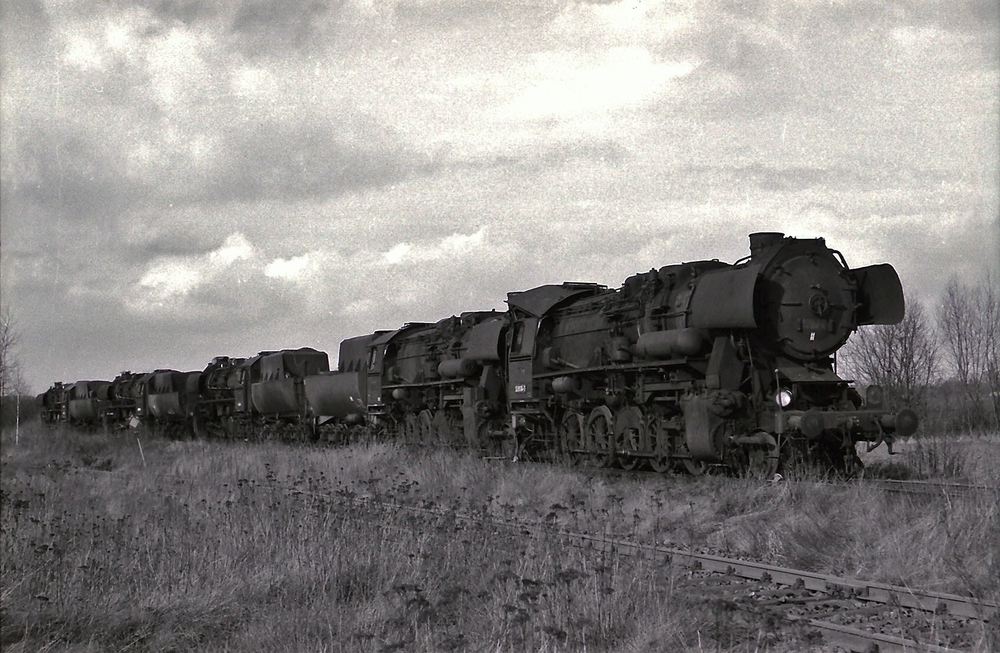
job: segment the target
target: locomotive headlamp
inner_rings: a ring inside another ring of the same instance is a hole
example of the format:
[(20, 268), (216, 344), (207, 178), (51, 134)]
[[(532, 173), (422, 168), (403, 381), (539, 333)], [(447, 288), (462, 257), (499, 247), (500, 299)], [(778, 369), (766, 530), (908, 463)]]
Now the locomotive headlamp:
[(775, 397), (775, 401), (778, 406), (782, 408), (789, 406), (792, 400), (793, 396), (791, 391), (787, 389), (782, 388), (776, 393)]
[(865, 398), (865, 402), (868, 407), (880, 407), (884, 401), (884, 391), (879, 385), (872, 385), (867, 388)]

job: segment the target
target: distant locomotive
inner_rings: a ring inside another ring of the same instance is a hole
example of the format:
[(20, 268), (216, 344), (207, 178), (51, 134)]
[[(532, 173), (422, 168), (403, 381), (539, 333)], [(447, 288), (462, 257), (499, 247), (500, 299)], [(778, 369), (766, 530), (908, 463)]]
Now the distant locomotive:
[[(310, 349), (264, 352), (250, 359), (216, 358), (203, 372), (150, 375), (130, 384), (147, 388), (116, 401), (115, 383), (103, 409), (113, 422), (123, 422), (121, 406), (133, 405), (132, 421), (143, 409), (178, 417), (201, 435), (241, 436), (271, 424), (294, 425), (298, 432), (339, 438), (361, 429), (401, 441), (464, 447), (510, 456), (554, 457), (633, 469), (641, 464), (659, 472), (677, 467), (698, 474), (711, 467), (764, 477), (800, 460), (853, 474), (860, 466), (855, 444), (865, 440), (872, 446), (916, 431), (916, 414), (883, 406), (879, 388), (870, 388), (865, 399), (836, 372), (836, 353), (860, 325), (898, 323), (905, 313), (902, 289), (896, 272), (888, 263), (851, 270), (840, 253), (827, 247), (823, 239), (795, 239), (776, 232), (750, 235), (750, 256), (734, 265), (712, 260), (671, 265), (629, 277), (618, 290), (591, 283), (563, 283), (508, 294), (506, 312), (469, 312), (432, 323), (409, 323), (394, 331), (380, 331), (342, 341), (337, 369), (330, 372), (326, 354)], [(57, 385), (40, 398), (45, 419), (56, 421), (76, 386)]]
[(313, 416), (306, 402), (304, 378), (329, 371), (328, 353), (309, 348), (294, 350), (264, 351), (248, 359), (223, 357), (215, 358), (190, 387), (195, 398), (192, 416), (194, 430), (199, 436), (257, 437), (263, 432), (287, 432), (295, 434), (295, 438), (312, 435), (313, 429)]
[(63, 382), (56, 382), (45, 392), (37, 396), (37, 403), (39, 407), (39, 412), (42, 423), (50, 425), (67, 421), (67, 389)]
[(83, 381), (70, 384), (57, 383), (38, 397), (42, 421), (50, 424), (63, 422), (82, 427), (124, 428), (139, 427), (170, 437), (183, 437), (193, 434), (203, 437), (266, 437), (271, 435), (309, 437), (314, 433), (314, 417), (306, 401), (304, 383), (305, 377), (329, 371), (329, 359), (327, 353), (310, 348), (293, 350), (265, 351), (248, 359), (217, 357), (202, 371), (183, 372), (166, 368), (140, 374), (124, 371), (113, 381)]

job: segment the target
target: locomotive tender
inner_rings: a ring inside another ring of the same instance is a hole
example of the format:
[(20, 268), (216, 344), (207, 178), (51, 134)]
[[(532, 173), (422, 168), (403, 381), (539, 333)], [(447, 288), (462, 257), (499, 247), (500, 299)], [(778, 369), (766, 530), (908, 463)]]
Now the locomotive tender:
[[(342, 341), (337, 370), (330, 371), (325, 353), (310, 349), (264, 352), (250, 359), (217, 358), (202, 372), (154, 376), (173, 399), (155, 402), (132, 395), (133, 419), (144, 405), (169, 405), (203, 435), (242, 435), (241, 428), (270, 422), (296, 425), (300, 432), (346, 434), (362, 428), (401, 441), (468, 447), (497, 455), (553, 457), (633, 468), (643, 465), (660, 472), (679, 467), (697, 475), (710, 467), (765, 477), (800, 460), (853, 474), (860, 467), (855, 444), (866, 440), (870, 448), (917, 430), (917, 416), (908, 409), (895, 411), (883, 405), (880, 388), (870, 387), (864, 398), (836, 371), (836, 353), (860, 325), (899, 323), (904, 315), (903, 291), (895, 270), (887, 264), (854, 269), (821, 238), (804, 240), (766, 231), (750, 235), (750, 256), (732, 265), (715, 260), (671, 265), (630, 276), (618, 290), (591, 283), (562, 283), (507, 294), (508, 311), (468, 312), (432, 323), (409, 323), (394, 331), (380, 331)], [(66, 386), (58, 384), (41, 397), (47, 420), (66, 403)]]

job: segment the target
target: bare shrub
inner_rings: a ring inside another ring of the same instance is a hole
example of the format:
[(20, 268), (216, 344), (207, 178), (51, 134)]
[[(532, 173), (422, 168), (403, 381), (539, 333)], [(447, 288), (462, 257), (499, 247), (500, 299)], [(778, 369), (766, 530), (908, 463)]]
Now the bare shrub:
[(957, 407), (961, 426), (966, 430), (996, 429), (1000, 424), (1000, 295), (996, 287), (996, 276), (990, 272), (975, 286), (962, 283), (954, 276), (947, 285), (938, 316), (938, 322), (943, 344), (953, 377), (958, 386), (958, 397), (961, 402)]
[(895, 405), (914, 407), (923, 417), (929, 386), (936, 379), (938, 368), (938, 342), (923, 307), (919, 302), (909, 301), (904, 319), (898, 324), (862, 326), (842, 351), (840, 361), (847, 372), (866, 385), (874, 384), (884, 388), (888, 399)]
[(0, 396), (7, 396), (13, 394), (21, 394), (26, 391), (23, 378), (21, 362), (17, 351), (20, 338), (10, 307), (5, 305), (0, 312)]

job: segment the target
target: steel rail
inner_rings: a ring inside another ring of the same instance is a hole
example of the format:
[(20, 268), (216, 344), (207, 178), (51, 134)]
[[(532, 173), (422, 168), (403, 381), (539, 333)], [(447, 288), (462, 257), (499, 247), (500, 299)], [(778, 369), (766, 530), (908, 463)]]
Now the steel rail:
[(975, 618), (989, 621), (997, 613), (998, 605), (992, 602), (953, 594), (930, 591), (919, 591), (906, 587), (846, 578), (799, 570), (750, 561), (665, 547), (604, 538), (584, 533), (561, 532), (557, 533), (572, 538), (612, 546), (630, 555), (642, 551), (652, 552), (706, 571), (734, 575), (752, 580), (773, 582), (788, 585), (800, 583), (805, 589), (826, 593), (846, 590), (857, 599), (941, 614)]
[[(954, 594), (932, 591), (920, 591), (907, 587), (822, 574), (751, 561), (651, 544), (645, 544), (614, 538), (608, 533), (599, 535), (558, 529), (535, 522), (513, 518), (500, 520), (444, 508), (413, 506), (369, 496), (346, 497), (273, 484), (253, 484), (255, 488), (358, 504), (372, 504), (400, 511), (444, 517), (451, 516), (458, 520), (496, 527), (517, 528), (559, 536), (612, 548), (629, 555), (645, 552), (653, 553), (688, 566), (694, 566), (709, 572), (732, 574), (747, 579), (792, 585), (800, 582), (805, 589), (822, 592), (847, 591), (859, 599), (929, 612), (981, 619), (989, 622), (1000, 610), (994, 602)], [(101, 470), (86, 468), (77, 471), (90, 471), (113, 475), (134, 473), (121, 470)], [(181, 481), (187, 479), (178, 475), (161, 475), (161, 477)]]
[[(810, 618), (806, 623), (822, 633), (826, 642), (843, 646), (848, 648), (852, 651), (870, 652), (874, 643), (876, 653), (962, 653), (960, 650), (931, 644), (923, 643), (914, 640), (853, 628), (830, 622)], [(789, 618), (794, 621), (794, 617)]]
[[(558, 532), (562, 537), (609, 547), (621, 554), (630, 555), (646, 552), (665, 557), (668, 561), (709, 572), (719, 573), (756, 581), (795, 586), (825, 594), (848, 591), (855, 600), (913, 609), (919, 611), (978, 619), (986, 624), (997, 616), (997, 603), (945, 593), (916, 591), (910, 588), (844, 578), (708, 554), (698, 553), (654, 545), (646, 545), (582, 533)], [(804, 623), (822, 633), (825, 641), (849, 647), (853, 650), (871, 651), (873, 643), (879, 653), (959, 653), (956, 649), (907, 638), (853, 627), (821, 619), (791, 615), (782, 615), (791, 622)]]
[[(846, 592), (856, 599), (940, 614), (973, 618), (988, 622), (997, 617), (998, 605), (993, 602), (954, 594), (932, 591), (919, 591), (909, 587), (840, 577), (733, 558), (650, 544), (643, 544), (601, 535), (562, 530), (534, 522), (515, 520), (498, 520), (441, 508), (410, 506), (369, 497), (354, 497), (353, 501), (366, 504), (374, 504), (396, 510), (444, 517), (449, 516), (458, 520), (496, 527), (515, 528), (563, 537), (596, 546), (607, 547), (627, 555), (635, 555), (644, 552), (666, 557), (670, 561), (711, 572), (729, 574), (748, 579), (790, 585), (800, 584), (805, 589), (825, 593)], [(310, 494), (328, 498), (333, 497), (291, 488), (272, 487), (293, 493)]]
[[(530, 522), (498, 521), (445, 510), (375, 502), (384, 507), (445, 517), (497, 527), (518, 528), (524, 532), (545, 533), (614, 553), (630, 556), (646, 553), (656, 555), (686, 567), (762, 582), (771, 582), (823, 593), (848, 592), (854, 600), (938, 614), (947, 614), (977, 619), (985, 623), (996, 618), (997, 604), (968, 597), (937, 592), (916, 591), (911, 588), (844, 578), (726, 557), (616, 539), (601, 535), (559, 530)], [(818, 618), (785, 614), (784, 618), (790, 622), (804, 624), (820, 632), (826, 642), (847, 647), (854, 651), (877, 651), (881, 653), (960, 653), (960, 650), (903, 637), (853, 627)]]

